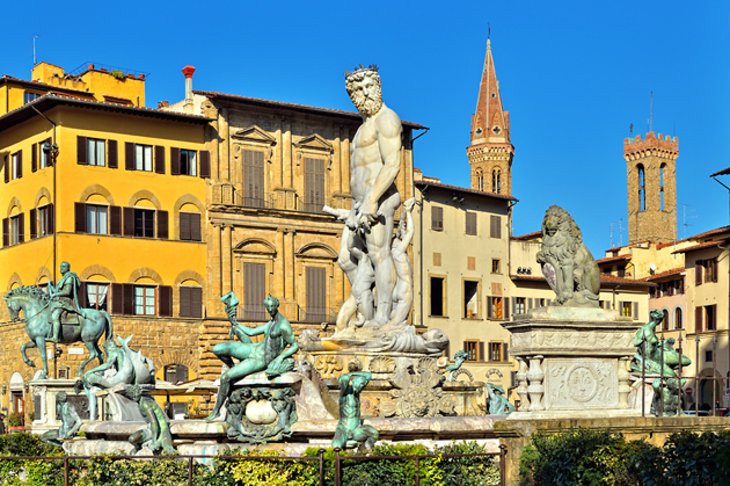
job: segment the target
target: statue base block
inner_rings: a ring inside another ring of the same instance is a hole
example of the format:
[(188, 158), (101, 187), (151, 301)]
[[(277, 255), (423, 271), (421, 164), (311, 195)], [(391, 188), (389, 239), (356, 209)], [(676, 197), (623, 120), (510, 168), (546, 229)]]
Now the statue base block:
[(306, 353), (306, 359), (313, 369), (313, 381), (318, 384), (325, 401), (336, 405), (339, 395), (339, 377), (349, 372), (349, 364), (355, 362), (358, 368), (372, 373), (372, 379), (360, 395), (362, 417), (387, 417), (410, 418), (445, 416), (483, 415), (485, 400), (484, 382), (466, 381), (445, 382), (445, 359), (418, 353), (388, 352), (378, 352), (355, 348), (334, 350), (313, 350)]
[(512, 419), (631, 416), (641, 415), (627, 403), (630, 387), (629, 361), (634, 352), (632, 337), (640, 325), (627, 318), (619, 318), (615, 313), (596, 308), (582, 308), (551, 306), (536, 309), (512, 322), (501, 324), (512, 333), (510, 354), (518, 359), (517, 388), (520, 402), (515, 413), (509, 415)]

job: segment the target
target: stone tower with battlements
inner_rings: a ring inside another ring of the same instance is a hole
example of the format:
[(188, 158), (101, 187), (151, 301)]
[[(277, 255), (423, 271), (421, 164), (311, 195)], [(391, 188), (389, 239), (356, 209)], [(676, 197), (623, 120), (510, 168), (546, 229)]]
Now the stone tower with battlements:
[(675, 241), (677, 234), (676, 171), (676, 161), (679, 155), (678, 138), (655, 133), (650, 130), (642, 140), (641, 134), (624, 140), (624, 156), (627, 166), (628, 214), (629, 244), (650, 241), (654, 243), (665, 243)]
[(509, 114), (503, 107), (492, 54), (490, 40), (487, 40), (486, 53), (480, 85), (476, 109), (472, 117), (470, 137), (470, 144), (467, 148), (467, 155), (469, 160), (471, 173), (471, 188), (504, 195), (511, 195), (511, 168), (514, 152), (514, 148), (510, 141), (510, 129)]

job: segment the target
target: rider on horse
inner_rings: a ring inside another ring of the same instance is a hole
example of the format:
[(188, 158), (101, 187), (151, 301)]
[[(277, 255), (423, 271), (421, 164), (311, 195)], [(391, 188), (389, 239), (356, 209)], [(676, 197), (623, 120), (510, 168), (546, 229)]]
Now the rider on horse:
[(60, 272), (62, 276), (57, 285), (50, 284), (48, 288), (51, 299), (49, 306), (51, 310), (51, 330), (48, 339), (54, 342), (59, 342), (59, 335), (61, 328), (61, 316), (64, 311), (81, 315), (81, 311), (78, 298), (78, 293), (81, 283), (79, 278), (76, 273), (70, 271), (70, 264), (65, 261), (60, 264)]

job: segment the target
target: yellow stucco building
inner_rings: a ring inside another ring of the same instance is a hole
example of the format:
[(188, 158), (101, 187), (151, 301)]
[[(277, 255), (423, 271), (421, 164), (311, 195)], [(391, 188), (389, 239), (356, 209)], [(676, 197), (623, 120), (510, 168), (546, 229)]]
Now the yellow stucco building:
[[(155, 360), (159, 378), (195, 377), (199, 327), (204, 314), (203, 301), (206, 268), (205, 215), (206, 179), (209, 175), (209, 157), (205, 149), (205, 128), (209, 122), (204, 116), (166, 112), (144, 108), (144, 78), (91, 68), (79, 76), (67, 76), (61, 68), (40, 62), (33, 70), (31, 82), (4, 77), (0, 81), (0, 97), (4, 103), (0, 118), (0, 172), (3, 244), (0, 250), (0, 283), (4, 292), (22, 285), (44, 285), (58, 280), (60, 261), (69, 261), (82, 282), (81, 305), (105, 309), (113, 314), (115, 336), (135, 335), (131, 344)], [(0, 326), (0, 406), (11, 412), (22, 412), (28, 383), (35, 371), (21, 362), (18, 347), (27, 340), (22, 323), (8, 323), (8, 310), (1, 305), (0, 319), (8, 324)], [(51, 374), (69, 378), (88, 351), (80, 344), (65, 346)], [(38, 365), (37, 349), (28, 351)]]

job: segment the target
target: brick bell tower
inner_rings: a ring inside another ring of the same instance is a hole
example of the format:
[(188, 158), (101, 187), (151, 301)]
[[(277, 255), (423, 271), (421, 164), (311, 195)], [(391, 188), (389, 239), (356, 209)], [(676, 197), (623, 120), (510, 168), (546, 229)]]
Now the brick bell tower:
[(624, 156), (627, 166), (628, 212), (629, 244), (650, 241), (654, 243), (666, 243), (675, 241), (677, 234), (676, 181), (676, 161), (679, 155), (678, 138), (649, 131), (643, 140), (641, 135), (624, 139)]
[(476, 109), (472, 117), (470, 137), (470, 144), (467, 148), (467, 155), (469, 160), (471, 173), (471, 188), (504, 195), (511, 195), (511, 167), (514, 154), (514, 148), (510, 141), (510, 132), (509, 113), (503, 109), (491, 48), (491, 42), (488, 38), (486, 48), (486, 53), (480, 85)]

